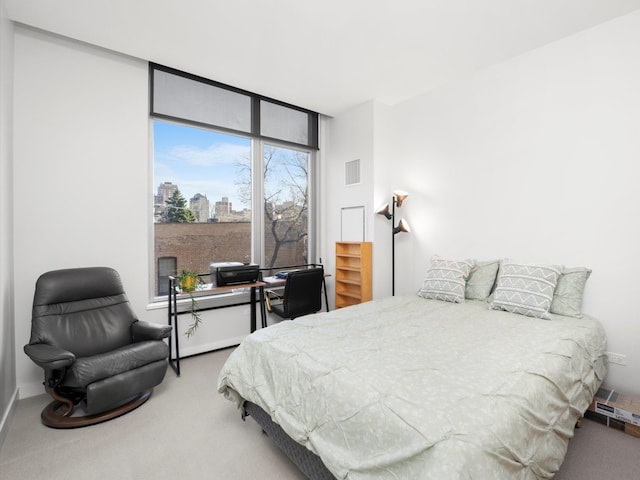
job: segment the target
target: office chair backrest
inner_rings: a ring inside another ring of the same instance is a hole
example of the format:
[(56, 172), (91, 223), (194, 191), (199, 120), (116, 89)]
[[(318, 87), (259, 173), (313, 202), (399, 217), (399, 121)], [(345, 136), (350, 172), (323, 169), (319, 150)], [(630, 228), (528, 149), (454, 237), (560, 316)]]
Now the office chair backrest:
[(131, 324), (138, 320), (131, 308), (119, 275), (116, 270), (106, 267), (91, 267), (51, 271), (40, 276), (36, 283), (32, 314), (31, 344), (43, 343), (59, 347), (81, 357), (91, 356), (113, 350), (132, 343)]
[(322, 288), (324, 280), (324, 271), (322, 266), (289, 272), (285, 285), (283, 305), (286, 317), (292, 319), (304, 315), (317, 312), (322, 309)]

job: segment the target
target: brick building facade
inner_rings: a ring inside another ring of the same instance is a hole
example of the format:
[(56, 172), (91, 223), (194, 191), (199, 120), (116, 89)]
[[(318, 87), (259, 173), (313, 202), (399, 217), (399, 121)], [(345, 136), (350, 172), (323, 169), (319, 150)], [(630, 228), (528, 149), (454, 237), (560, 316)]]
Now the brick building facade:
[[(154, 223), (155, 240), (154, 253), (154, 260), (157, 268), (159, 258), (176, 258), (176, 273), (186, 269), (205, 273), (209, 271), (209, 264), (216, 262), (251, 262), (251, 222), (230, 222), (228, 223)], [(296, 243), (287, 243), (280, 246), (275, 266), (282, 266), (306, 263), (306, 238)], [(265, 241), (266, 256), (270, 258), (269, 252), (273, 252), (275, 247), (273, 238), (270, 234)]]

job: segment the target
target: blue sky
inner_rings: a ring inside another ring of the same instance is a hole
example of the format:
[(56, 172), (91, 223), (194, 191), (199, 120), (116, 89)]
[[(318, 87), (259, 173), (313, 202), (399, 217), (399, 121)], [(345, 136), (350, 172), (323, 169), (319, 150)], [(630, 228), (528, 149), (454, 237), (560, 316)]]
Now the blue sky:
[(160, 183), (171, 182), (177, 185), (187, 201), (197, 193), (206, 195), (212, 206), (224, 196), (229, 197), (235, 211), (250, 207), (250, 205), (241, 203), (237, 184), (240, 173), (237, 162), (248, 164), (251, 153), (251, 139), (219, 133), (203, 129), (154, 120), (154, 195)]

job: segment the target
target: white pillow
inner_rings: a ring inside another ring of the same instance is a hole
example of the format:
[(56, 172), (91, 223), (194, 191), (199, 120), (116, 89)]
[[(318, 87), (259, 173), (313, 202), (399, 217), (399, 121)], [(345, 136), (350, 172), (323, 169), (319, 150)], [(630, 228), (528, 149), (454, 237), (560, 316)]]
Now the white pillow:
[(434, 255), (431, 259), (431, 264), (424, 279), (422, 289), (419, 290), (418, 295), (424, 298), (459, 303), (465, 302), (465, 290), (466, 282), (474, 262), (467, 260), (460, 261), (447, 259)]
[(552, 319), (549, 312), (554, 292), (561, 269), (561, 267), (530, 264), (523, 264), (505, 261), (501, 266), (498, 276), (497, 285), (491, 305), (493, 309), (502, 310), (543, 319)]

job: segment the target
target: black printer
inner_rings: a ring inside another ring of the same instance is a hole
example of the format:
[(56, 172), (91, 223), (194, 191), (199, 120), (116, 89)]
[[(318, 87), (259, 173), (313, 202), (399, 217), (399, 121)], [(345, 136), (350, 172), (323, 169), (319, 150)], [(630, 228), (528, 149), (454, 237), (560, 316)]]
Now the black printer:
[(221, 262), (210, 264), (210, 274), (213, 286), (225, 286), (239, 284), (237, 285), (252, 283), (256, 282), (259, 277), (259, 266), (256, 264), (246, 264), (239, 262)]

